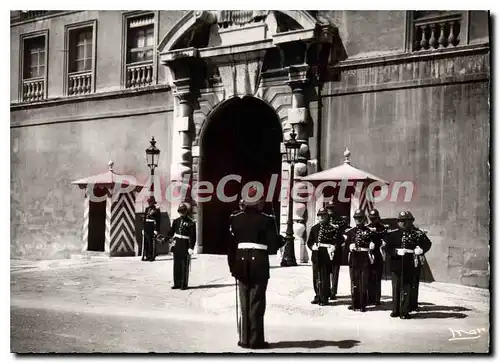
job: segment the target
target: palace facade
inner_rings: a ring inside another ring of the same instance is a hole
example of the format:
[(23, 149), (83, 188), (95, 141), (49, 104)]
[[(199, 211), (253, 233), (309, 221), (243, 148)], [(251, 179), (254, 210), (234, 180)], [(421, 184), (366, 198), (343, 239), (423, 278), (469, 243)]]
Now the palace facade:
[[(434, 245), (426, 257), (435, 280), (487, 287), (489, 282), (490, 209), (490, 67), (489, 12), (482, 11), (225, 11), (11, 11), (11, 258), (65, 258), (89, 249), (89, 228), (99, 228), (93, 220), (106, 219), (105, 209), (93, 208), (84, 192), (70, 182), (107, 171), (109, 159), (114, 161), (114, 171), (145, 180), (149, 174), (144, 152), (153, 136), (161, 153), (155, 175), (162, 188), (154, 188), (162, 210), (175, 218), (176, 206), (161, 199), (165, 185), (191, 175), (191, 182), (220, 180), (226, 174), (242, 175), (242, 181), (259, 180), (267, 184), (270, 175), (277, 174), (287, 184), (288, 164), (283, 161), (280, 147), (294, 128), (301, 146), (294, 174), (299, 177), (342, 164), (345, 147), (351, 151), (351, 164), (389, 181), (412, 181), (416, 191), (410, 203), (379, 203), (382, 217), (394, 218), (400, 210), (411, 209), (417, 224), (426, 230)], [(198, 253), (224, 253), (228, 214), (237, 208), (237, 201), (227, 204), (216, 200), (206, 203), (191, 202), (198, 225)], [(315, 202), (294, 203), (293, 216), (297, 260), (307, 263), (308, 255), (304, 242), (315, 219)], [(286, 230), (287, 204), (276, 197), (272, 203), (281, 231)], [(139, 216), (144, 206), (137, 197), (133, 207)], [(103, 238), (103, 250), (110, 251), (110, 237)], [(236, 194), (241, 186), (233, 183), (226, 186)]]

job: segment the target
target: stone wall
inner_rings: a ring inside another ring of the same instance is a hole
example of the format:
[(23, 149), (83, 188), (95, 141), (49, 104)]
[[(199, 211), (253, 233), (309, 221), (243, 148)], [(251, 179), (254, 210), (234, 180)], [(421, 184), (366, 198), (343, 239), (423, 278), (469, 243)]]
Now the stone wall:
[[(81, 251), (84, 204), (84, 191), (69, 183), (77, 179), (107, 171), (109, 158), (115, 162), (114, 171), (134, 175), (140, 179), (148, 178), (149, 172), (145, 158), (145, 151), (152, 136), (156, 139), (161, 150), (159, 165), (156, 174), (165, 180), (169, 180), (169, 168), (171, 161), (170, 149), (172, 113), (168, 105), (168, 93), (162, 92), (118, 99), (103, 99), (35, 108), (19, 108), (11, 112), (11, 258), (41, 259), (64, 258)], [(164, 205), (159, 206), (165, 211)]]
[(426, 57), (411, 55), (386, 59), (382, 62), (345, 62), (339, 66), (340, 80), (329, 84), (324, 91), (324, 117), (322, 125), (323, 144), (321, 165), (325, 169), (341, 163), (342, 152), (346, 146), (352, 151), (352, 164), (390, 181), (412, 181), (416, 187), (412, 202), (382, 203), (378, 205), (383, 217), (395, 217), (400, 210), (410, 209), (416, 218), (416, 224), (427, 230), (434, 245), (428, 255), (429, 265), (436, 280), (488, 287), (489, 227), (490, 220), (489, 199), (489, 161), (490, 125), (489, 102), (489, 54), (486, 48), (477, 48), (468, 52)]

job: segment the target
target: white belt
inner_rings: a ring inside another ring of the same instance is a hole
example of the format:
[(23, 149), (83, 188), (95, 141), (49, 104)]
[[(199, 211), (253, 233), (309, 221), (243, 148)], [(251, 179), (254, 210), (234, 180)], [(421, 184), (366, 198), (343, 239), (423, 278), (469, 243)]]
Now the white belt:
[(156, 220), (152, 219), (146, 219), (146, 222), (156, 222)]
[(253, 249), (266, 250), (269, 248), (265, 245), (256, 243), (248, 242), (243, 242), (238, 244), (238, 249)]
[(191, 238), (188, 236), (182, 235), (175, 233), (174, 236), (174, 238), (189, 239)]
[(318, 247), (324, 247), (328, 248), (333, 247), (333, 245), (321, 243), (318, 243)]
[(355, 251), (361, 251), (366, 252), (371, 250), (368, 248), (367, 248), (358, 247), (353, 250)]
[(411, 254), (415, 253), (414, 252), (414, 250), (410, 249), (402, 248), (404, 249), (396, 249), (397, 252), (404, 252), (406, 255), (406, 253)]

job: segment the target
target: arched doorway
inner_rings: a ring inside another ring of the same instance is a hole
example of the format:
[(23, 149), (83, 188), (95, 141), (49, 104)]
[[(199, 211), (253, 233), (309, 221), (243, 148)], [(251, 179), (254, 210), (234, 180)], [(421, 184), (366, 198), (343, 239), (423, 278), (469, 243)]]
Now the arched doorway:
[[(201, 158), (200, 163), (200, 181), (210, 181), (214, 186), (214, 194), (209, 202), (205, 202), (200, 205), (202, 216), (201, 237), (203, 245), (203, 253), (212, 254), (226, 254), (229, 240), (229, 218), (231, 213), (238, 209), (238, 204), (243, 186), (249, 181), (260, 181), (265, 187), (265, 196), (273, 174), (277, 175), (276, 187), (273, 196), (273, 203), (266, 203), (265, 212), (276, 214), (277, 227), (280, 215), (279, 197), (281, 177), (281, 163), (280, 144), (283, 138), (280, 121), (273, 109), (264, 102), (254, 97), (235, 98), (227, 101), (214, 110), (207, 120), (207, 124), (201, 136), (200, 149)], [(226, 184), (224, 191), (226, 196), (236, 196), (236, 200), (231, 202), (225, 202), (216, 196), (216, 187), (223, 177), (232, 174), (241, 175), (241, 183), (232, 180)]]

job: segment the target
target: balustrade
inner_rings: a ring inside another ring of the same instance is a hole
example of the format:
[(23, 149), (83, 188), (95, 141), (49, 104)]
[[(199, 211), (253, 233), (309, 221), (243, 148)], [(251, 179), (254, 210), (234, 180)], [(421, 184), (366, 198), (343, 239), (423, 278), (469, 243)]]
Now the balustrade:
[(68, 95), (80, 95), (87, 94), (92, 92), (92, 76), (91, 72), (86, 72), (84, 73), (81, 72), (69, 74), (68, 85)]
[(143, 87), (148, 86), (153, 84), (153, 62), (146, 62), (144, 63), (138, 63), (130, 65), (127, 65), (126, 72), (126, 88), (132, 88)]
[(461, 16), (457, 14), (416, 20), (414, 22), (414, 51), (428, 50), (450, 48), (456, 47), (460, 42)]
[(45, 95), (45, 80), (42, 78), (37, 78), (35, 79), (23, 80), (23, 102), (33, 102), (43, 100)]

